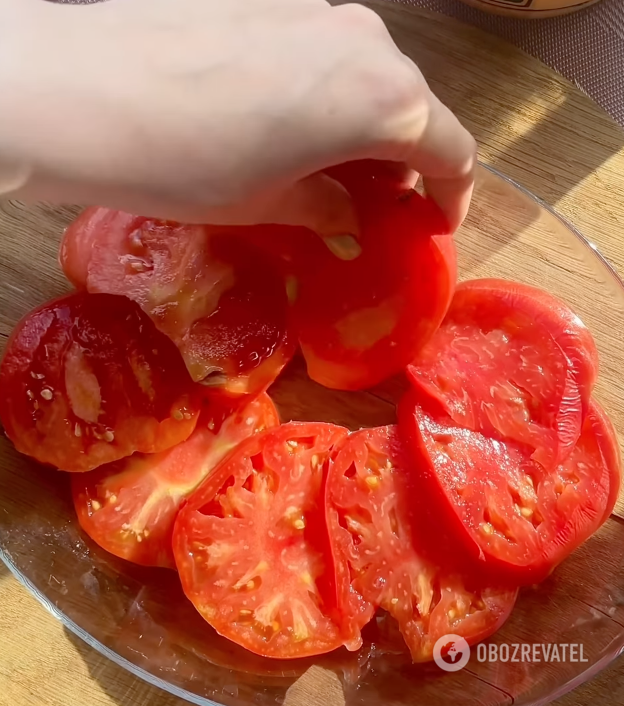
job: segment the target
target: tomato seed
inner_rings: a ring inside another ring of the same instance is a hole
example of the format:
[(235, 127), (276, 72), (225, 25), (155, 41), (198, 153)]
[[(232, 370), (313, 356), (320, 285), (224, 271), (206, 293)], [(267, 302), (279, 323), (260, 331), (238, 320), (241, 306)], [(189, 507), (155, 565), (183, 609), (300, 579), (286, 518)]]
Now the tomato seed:
[(379, 488), (380, 484), (380, 479), (376, 476), (367, 476), (365, 480), (366, 483), (368, 487), (372, 490)]

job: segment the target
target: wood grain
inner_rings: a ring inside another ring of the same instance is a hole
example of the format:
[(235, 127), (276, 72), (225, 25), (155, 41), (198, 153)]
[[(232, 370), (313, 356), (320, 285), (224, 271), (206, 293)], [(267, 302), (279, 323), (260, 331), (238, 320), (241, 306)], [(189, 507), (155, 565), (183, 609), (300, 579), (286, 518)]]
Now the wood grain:
[[(593, 241), (620, 272), (624, 272), (620, 228), (624, 220), (624, 133), (585, 96), (531, 57), (479, 31), (420, 11), (373, 1), (386, 20), (401, 48), (418, 62), (436, 92), (454, 110), (479, 140), (482, 160), (498, 168), (555, 207)], [(136, 679), (68, 633), (0, 565), (0, 706), (181, 706), (183, 702)], [(613, 517), (595, 538), (563, 565), (540, 591), (525, 591), (517, 610), (496, 641), (531, 641), (537, 615), (544, 635), (575, 637), (601, 645), (621, 632), (624, 621), (624, 522)], [(42, 205), (27, 208), (19, 204), (4, 204), (0, 213), (0, 240), (4, 252), (0, 266), (0, 348), (17, 319), (44, 299), (68, 290), (55, 261), (59, 231), (75, 211)], [(518, 668), (495, 671), (491, 665), (470, 665), (467, 681), (439, 680), (440, 675), (416, 670), (397, 672), (394, 695), (382, 694), (377, 703), (397, 704), (416, 681), (421, 687), (421, 702), (427, 706), (451, 702), (499, 704), (531, 696), (530, 670)], [(352, 427), (393, 421), (393, 403), (403, 383), (396, 379), (371, 393), (345, 398), (306, 382), (300, 364), (295, 363), (273, 392), (279, 405), (297, 419), (315, 414), (314, 409), (332, 410), (332, 420)], [(547, 223), (540, 232), (530, 209), (509, 219), (507, 236), (492, 236), (492, 215), (485, 209), (471, 216), (470, 227), (482, 231), (483, 246), (461, 253), (467, 268), (477, 275), (480, 267), (511, 270), (522, 265), (507, 255), (511, 240), (530, 251), (536, 246), (529, 233), (540, 233), (550, 243)], [(624, 398), (620, 361), (623, 334), (610, 298), (602, 291), (582, 311), (599, 331), (605, 368), (600, 395), (616, 414)], [(356, 692), (343, 689), (335, 673), (315, 667), (289, 688), (285, 703), (292, 706), (360, 704)], [(624, 673), (618, 663), (594, 681), (562, 699), (564, 706), (619, 703), (624, 699)], [(589, 277), (582, 260), (571, 261), (554, 249), (545, 259), (552, 261), (523, 274), (539, 281), (549, 272), (560, 272), (553, 284), (574, 301), (580, 298), (572, 276)], [(583, 619), (574, 627), (563, 619), (573, 611)], [(374, 687), (374, 672), (363, 679), (368, 687)], [(555, 670), (548, 676), (555, 685), (562, 677)], [(567, 665), (567, 678), (575, 679), (574, 669)], [(618, 428), (624, 429), (624, 418), (617, 417)], [(465, 684), (471, 683), (469, 700)]]

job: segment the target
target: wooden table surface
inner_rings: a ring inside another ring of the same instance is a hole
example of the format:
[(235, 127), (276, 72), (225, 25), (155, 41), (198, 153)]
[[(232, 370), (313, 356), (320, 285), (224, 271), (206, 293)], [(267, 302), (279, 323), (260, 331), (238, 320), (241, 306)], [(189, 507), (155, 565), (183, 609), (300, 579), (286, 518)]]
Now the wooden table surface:
[[(586, 97), (537, 61), (494, 38), (450, 20), (408, 8), (375, 2), (404, 51), (415, 58), (442, 99), (458, 114), (480, 142), (482, 160), (500, 169), (559, 210), (596, 244), (620, 272), (624, 274), (624, 251), (621, 245), (621, 231), (624, 220), (624, 133)], [(7, 706), (183, 706), (183, 702), (142, 682), (104, 658), (70, 634), (0, 565), (0, 705)], [(337, 706), (344, 703), (339, 683), (333, 674), (314, 668), (291, 689), (286, 702), (292, 706)], [(624, 703), (624, 663), (616, 663), (588, 684), (563, 698), (559, 703), (567, 705)]]

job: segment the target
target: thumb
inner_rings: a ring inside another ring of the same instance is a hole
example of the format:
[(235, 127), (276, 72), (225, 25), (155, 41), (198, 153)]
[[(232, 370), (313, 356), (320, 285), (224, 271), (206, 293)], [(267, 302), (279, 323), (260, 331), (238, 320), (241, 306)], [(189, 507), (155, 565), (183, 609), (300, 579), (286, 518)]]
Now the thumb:
[(357, 242), (359, 227), (351, 196), (341, 184), (322, 173), (316, 173), (279, 190), (275, 190), (254, 197), (232, 207), (220, 208), (210, 212), (210, 222), (219, 225), (237, 225), (270, 224), (302, 226), (314, 231), (322, 238), (333, 253), (342, 259), (352, 259), (358, 256), (361, 250)]

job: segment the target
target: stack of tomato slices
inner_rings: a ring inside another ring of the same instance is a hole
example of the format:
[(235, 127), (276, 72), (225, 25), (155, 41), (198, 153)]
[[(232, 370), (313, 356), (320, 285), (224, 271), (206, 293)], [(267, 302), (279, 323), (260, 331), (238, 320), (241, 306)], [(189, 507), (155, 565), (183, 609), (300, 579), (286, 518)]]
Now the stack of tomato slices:
[[(89, 537), (111, 553), (138, 564), (177, 570), (186, 596), (215, 631), (261, 656), (292, 659), (362, 646), (362, 631), (380, 609), (395, 621), (415, 662), (431, 660), (437, 638), (456, 633), (472, 644), (493, 634), (511, 613), (520, 587), (539, 582), (604, 523), (615, 505), (620, 485), (620, 452), (610, 420), (592, 397), (599, 361), (592, 335), (567, 306), (547, 293), (507, 280), (475, 280), (455, 286), (455, 249), (442, 215), (433, 203), (406, 188), (387, 165), (366, 162), (340, 166), (330, 172), (352, 195), (360, 218), (359, 257), (338, 260), (317, 236), (303, 229), (278, 227), (228, 228), (167, 223), (98, 208), (87, 209), (67, 230), (61, 249), (61, 265), (77, 291), (31, 312), (15, 327), (0, 368), (0, 419), (15, 448), (43, 463), (72, 473), (72, 491), (79, 522)], [(352, 432), (333, 423), (281, 422), (267, 390), (294, 353), (298, 342), (313, 380), (340, 390), (365, 389), (398, 373), (409, 379), (409, 391), (400, 402), (398, 425)]]

